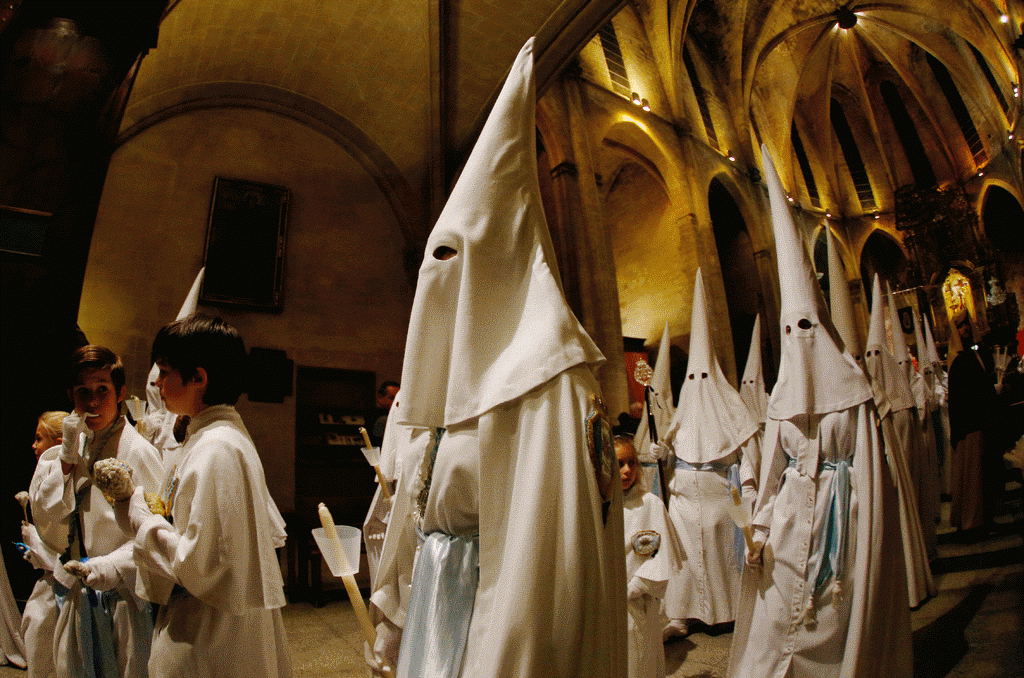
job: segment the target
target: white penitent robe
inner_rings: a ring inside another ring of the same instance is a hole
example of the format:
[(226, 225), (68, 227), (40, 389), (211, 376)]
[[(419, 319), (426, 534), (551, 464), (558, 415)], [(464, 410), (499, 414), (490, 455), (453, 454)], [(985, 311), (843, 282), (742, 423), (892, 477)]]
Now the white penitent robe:
[[(92, 485), (90, 470), (93, 463), (100, 459), (115, 457), (132, 466), (134, 483), (148, 490), (158, 488), (163, 469), (157, 450), (120, 416), (109, 428), (96, 432), (80, 460), (68, 475), (61, 475), (61, 483), (48, 483), (32, 510), (37, 522), (48, 527), (39, 531), (43, 539), (49, 543), (47, 533), (63, 532), (60, 548), (66, 548), (73, 520), (82, 532), (81, 539), (71, 546), (70, 558), (112, 556), (120, 579), (112, 591), (117, 598), (113, 605), (114, 650), (120, 676), (143, 676), (149, 653), (150, 630), (145, 623), (149, 613), (147, 604), (135, 595), (136, 568), (129, 541), (118, 525), (112, 508), (98, 488)], [(77, 581), (67, 593), (67, 597), (59, 612), (53, 642), (54, 665), (58, 676), (81, 676), (83, 662), (83, 643), (89, 642), (81, 637), (81, 615), (90, 598), (99, 594)], [(76, 491), (82, 497), (76, 518)]]
[(24, 669), (26, 665), (25, 657), (27, 653), (21, 636), (20, 625), (20, 615), (10, 586), (5, 563), (0, 559), (0, 565), (3, 569), (0, 578), (0, 608), (2, 612), (3, 627), (0, 631), (0, 649), (3, 655), (0, 659), (0, 664), (10, 663)]
[[(581, 365), (566, 370), (517, 399), (442, 431), (403, 426), (404, 436), (397, 436), (398, 479), (393, 511), (379, 565), (372, 603), (403, 633), (421, 639), (428, 629), (410, 627), (409, 611), (417, 532), (479, 537), (479, 575), (461, 667), (452, 674), (475, 678), (549, 675), (562, 678), (620, 676), (625, 670), (626, 602), (621, 490), (615, 481), (607, 504), (602, 498), (588, 449), (586, 423), (599, 388), (588, 367)], [(608, 440), (600, 460), (606, 477), (612, 478), (614, 457)], [(421, 647), (419, 641), (403, 638), (402, 653)], [(432, 472), (427, 471), (436, 446)], [(433, 617), (430, 626), (443, 621)]]
[[(53, 655), (53, 640), (58, 614), (53, 585), (54, 580), (52, 570), (43, 570), (42, 576), (35, 584), (22, 614), (21, 631), (25, 644), (29, 678), (48, 678), (55, 674)], [(67, 525), (59, 522), (54, 525), (45, 521), (41, 511), (37, 513), (35, 507), (41, 505), (43, 496), (63, 487), (63, 475), (59, 459), (60, 446), (56, 446), (45, 451), (39, 458), (28, 489), (30, 503), (33, 507), (33, 523), (46, 547), (50, 549), (52, 558), (56, 559), (67, 547)]]
[(165, 676), (208, 678), (291, 676), (291, 668), (280, 608), (284, 606), (283, 582), (275, 550), (284, 543), (283, 522), (268, 492), (261, 461), (239, 415), (231, 405), (205, 407), (191, 422), (177, 466), (169, 469), (162, 496), (170, 508), (172, 523), (157, 514), (143, 520), (135, 540), (135, 557), (139, 567), (140, 594), (161, 605), (155, 624), (149, 672), (150, 678)]
[(755, 467), (750, 462), (760, 459), (760, 431), (752, 435), (737, 449), (714, 462), (685, 466), (675, 457), (669, 480), (669, 515), (682, 546), (683, 558), (678, 572), (670, 580), (666, 597), (666, 613), (672, 619), (696, 619), (710, 625), (728, 622), (735, 620), (743, 554), (743, 539), (727, 508), (733, 501), (731, 494), (730, 467), (736, 464), (742, 493), (750, 501), (756, 493)]
[[(887, 462), (899, 494), (900, 523), (908, 585), (908, 599), (911, 607), (916, 607), (928, 597), (935, 595), (936, 589), (929, 565), (928, 545), (922, 523), (917, 511), (918, 502), (908, 460), (921, 450), (922, 441), (914, 407), (887, 414), (881, 422)], [(935, 536), (934, 522), (930, 533)]]
[[(787, 420), (769, 419), (765, 434), (762, 488), (754, 518), (756, 530), (767, 533), (761, 568), (745, 567), (740, 611), (737, 618), (728, 675), (732, 678), (768, 677), (815, 678), (894, 678), (912, 675), (909, 610), (897, 510), (897, 492), (885, 463), (873, 403), (866, 402), (843, 410), (821, 414), (799, 415)], [(835, 549), (823, 548), (826, 520), (833, 499), (839, 499), (837, 515), (846, 519)], [(822, 562), (831, 564), (835, 576), (818, 578)], [(843, 474), (849, 472), (848, 504), (843, 505)], [(817, 580), (826, 583), (815, 592)], [(822, 558), (833, 552), (836, 559)]]
[(623, 496), (627, 589), (629, 596), (627, 607), (629, 678), (664, 678), (666, 670), (662, 632), (664, 620), (660, 607), (670, 575), (678, 569), (680, 553), (676, 535), (668, 519), (664, 504), (660, 498), (645, 490), (637, 481)]

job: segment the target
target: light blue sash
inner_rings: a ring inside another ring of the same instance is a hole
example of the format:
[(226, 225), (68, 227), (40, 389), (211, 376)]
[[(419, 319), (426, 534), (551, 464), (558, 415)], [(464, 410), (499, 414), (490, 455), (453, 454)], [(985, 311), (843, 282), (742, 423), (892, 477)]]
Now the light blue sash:
[[(848, 536), (850, 495), (851, 491), (850, 459), (835, 461), (823, 461), (819, 463), (819, 477), (822, 470), (830, 470), (834, 471), (830, 485), (821, 533), (818, 537), (815, 553), (817, 557), (816, 571), (814, 580), (813, 595), (816, 599), (823, 593), (832, 579), (840, 577), (845, 570), (845, 562)], [(789, 467), (795, 467), (796, 459), (787, 455)]]
[(400, 648), (397, 678), (452, 677), (460, 674), (479, 578), (479, 544), (477, 536), (469, 537), (451, 536), (437, 531), (424, 537), (416, 560), (412, 583), (412, 594)]

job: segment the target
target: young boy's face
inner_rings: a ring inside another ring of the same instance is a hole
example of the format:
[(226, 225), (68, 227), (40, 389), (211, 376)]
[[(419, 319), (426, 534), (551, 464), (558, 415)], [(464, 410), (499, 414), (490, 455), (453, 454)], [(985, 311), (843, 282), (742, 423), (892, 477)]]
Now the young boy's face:
[(192, 416), (196, 414), (195, 408), (197, 401), (201, 401), (201, 393), (197, 399), (197, 390), (200, 386), (194, 379), (187, 382), (183, 380), (180, 371), (161, 361), (157, 361), (159, 372), (155, 383), (168, 410), (174, 414)]
[(122, 386), (120, 390), (116, 389), (111, 377), (110, 370), (105, 368), (95, 368), (83, 371), (79, 376), (78, 382), (71, 390), (70, 394), (76, 412), (84, 417), (88, 428), (93, 431), (101, 430), (112, 424), (119, 414), (119, 405), (126, 395), (126, 387)]
[(62, 441), (59, 437), (55, 438), (51, 437), (50, 433), (42, 421), (38, 422), (32, 447), (37, 461), (44, 452)]
[(615, 442), (616, 457), (618, 458), (623, 491), (629, 490), (636, 481), (638, 474), (639, 464), (634, 446), (632, 444)]

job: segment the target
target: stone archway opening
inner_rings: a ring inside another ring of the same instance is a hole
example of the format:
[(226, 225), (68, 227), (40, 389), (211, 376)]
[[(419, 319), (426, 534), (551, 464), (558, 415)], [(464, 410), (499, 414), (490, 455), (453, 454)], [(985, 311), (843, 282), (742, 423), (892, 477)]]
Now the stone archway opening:
[(882, 282), (888, 281), (895, 288), (905, 287), (908, 266), (906, 257), (897, 243), (887, 234), (880, 230), (876, 230), (868, 238), (864, 245), (861, 256), (861, 274), (866, 296), (870, 305), (874, 303), (871, 297), (873, 278), (877, 274)]

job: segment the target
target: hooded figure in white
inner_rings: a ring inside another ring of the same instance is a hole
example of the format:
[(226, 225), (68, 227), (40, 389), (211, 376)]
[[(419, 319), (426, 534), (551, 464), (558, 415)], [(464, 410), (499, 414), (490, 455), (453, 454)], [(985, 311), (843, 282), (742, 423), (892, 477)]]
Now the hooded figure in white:
[(729, 677), (892, 677), (912, 675), (911, 631), (900, 549), (896, 491), (885, 465), (871, 390), (863, 371), (838, 341), (805, 248), (793, 222), (774, 164), (763, 146), (762, 156), (772, 211), (781, 294), (781, 355), (779, 377), (769, 401), (758, 502), (753, 516), (756, 549), (748, 555), (728, 671)]
[[(935, 420), (932, 414), (938, 407), (934, 390), (934, 373), (933, 368), (926, 355), (926, 346), (924, 338), (922, 320), (919, 314), (914, 313), (915, 341), (918, 353), (917, 370), (921, 391), (921, 400), (918, 404), (918, 415), (922, 430), (923, 454), (921, 458), (909, 460), (911, 473), (917, 494), (921, 521), (930, 557), (934, 557), (937, 552), (937, 538), (935, 534), (935, 526), (940, 518), (940, 469), (936, 444)], [(912, 363), (908, 352), (907, 359), (908, 363)]]
[[(886, 451), (886, 457), (900, 496), (900, 521), (908, 583), (908, 595), (910, 606), (915, 607), (936, 591), (929, 567), (927, 528), (922, 522), (918, 508), (917, 494), (910, 468), (912, 455), (920, 456), (923, 443), (912, 392), (904, 373), (890, 352), (886, 339), (884, 301), (879, 280), (876, 274), (873, 286), (871, 321), (868, 338), (866, 362), (870, 379), (886, 396), (885, 404), (878, 405)], [(931, 535), (933, 549), (935, 531), (932, 523)]]
[(747, 360), (739, 389), (740, 397), (747, 406), (753, 418), (759, 425), (763, 431), (766, 420), (766, 415), (768, 399), (763, 374), (761, 347), (761, 317), (759, 313), (755, 319)]
[[(532, 38), (521, 50), (461, 176), (427, 242), (413, 306), (403, 368), (401, 405), (389, 418), (386, 439), (394, 435), (397, 477), (395, 502), (371, 599), (382, 618), (370, 667), (397, 666), (397, 676), (624, 676), (626, 671), (625, 567), (621, 486), (607, 420), (600, 417), (600, 389), (590, 369), (604, 359), (565, 304), (537, 182)], [(417, 552), (417, 530), (424, 538)]]
[(733, 501), (730, 489), (735, 488), (752, 501), (756, 491), (755, 471), (760, 459), (760, 430), (738, 393), (726, 379), (717, 360), (708, 323), (702, 273), (697, 269), (692, 309), (689, 359), (676, 413), (665, 439), (672, 452), (669, 479), (669, 515), (683, 548), (684, 556), (680, 569), (669, 581), (665, 602), (666, 612), (673, 625), (683, 629), (691, 618), (712, 625), (734, 620), (743, 554), (743, 538), (727, 509)]
[(933, 428), (936, 438), (936, 449), (940, 472), (940, 493), (949, 493), (950, 487), (950, 473), (952, 449), (950, 443), (950, 430), (947, 397), (947, 375), (942, 361), (938, 353), (927, 315), (924, 319), (924, 329), (927, 355), (925, 359), (931, 364), (933, 381), (932, 385), (933, 399), (935, 408), (932, 413), (934, 423)]
[[(640, 481), (646, 490), (663, 500), (662, 493), (662, 477), (660, 463), (664, 461), (664, 446), (657, 445), (664, 436), (673, 418), (675, 411), (671, 389), (671, 370), (669, 325), (666, 321), (663, 331), (656, 361), (650, 383), (650, 404), (645, 397), (644, 409), (634, 439), (642, 470)], [(650, 424), (651, 418), (655, 423), (653, 437)]]

